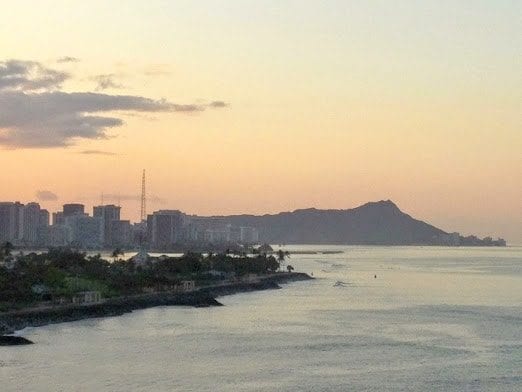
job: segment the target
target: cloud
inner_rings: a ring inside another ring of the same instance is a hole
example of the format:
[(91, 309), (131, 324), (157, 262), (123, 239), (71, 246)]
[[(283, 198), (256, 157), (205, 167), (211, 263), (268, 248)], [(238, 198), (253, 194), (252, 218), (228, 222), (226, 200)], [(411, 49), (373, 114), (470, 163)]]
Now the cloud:
[(117, 89), (123, 88), (123, 84), (118, 83), (113, 79), (117, 76), (114, 74), (103, 74), (101, 75), (97, 75), (92, 77), (91, 80), (95, 81), (97, 84), (96, 91), (99, 91), (108, 89), (112, 88)]
[(54, 201), (58, 200), (58, 196), (54, 193), (50, 191), (46, 190), (40, 190), (36, 192), (36, 196), (38, 200), (43, 201)]
[(31, 91), (55, 89), (59, 89), (64, 81), (69, 78), (69, 74), (65, 72), (53, 70), (45, 67), (40, 63), (32, 61), (9, 60), (0, 63), (0, 91), (4, 90), (17, 91)]
[(222, 101), (213, 101), (207, 106), (214, 108), (224, 108), (228, 106), (228, 104), (226, 102)]
[(90, 155), (100, 155), (113, 156), (117, 155), (116, 153), (112, 152), (97, 150), (82, 150), (84, 151), (80, 151), (79, 154)]
[[(185, 104), (175, 103), (162, 99), (158, 100), (134, 95), (115, 95), (93, 92), (65, 92), (60, 89), (62, 82), (71, 77), (66, 73), (53, 70), (33, 61), (8, 60), (0, 63), (0, 145), (10, 148), (47, 148), (72, 146), (80, 139), (107, 139), (109, 130), (123, 125), (122, 116), (139, 113), (180, 112), (200, 112), (210, 107), (225, 107), (221, 101), (214, 101), (210, 104)], [(110, 78), (103, 84), (108, 88), (111, 82)]]
[(81, 60), (75, 57), (67, 56), (63, 56), (65, 57), (61, 57), (56, 60), (59, 63), (69, 63), (78, 62)]
[(76, 139), (108, 139), (107, 133), (108, 129), (123, 125), (123, 121), (115, 116), (96, 114), (105, 112), (122, 111), (149, 112), (167, 112), (188, 110), (163, 100), (157, 100), (136, 96), (112, 95), (93, 93), (83, 93), (45, 92), (36, 94), (17, 91), (0, 92), (0, 129), (4, 129), (0, 134), (0, 144), (11, 147), (55, 147), (72, 145)]

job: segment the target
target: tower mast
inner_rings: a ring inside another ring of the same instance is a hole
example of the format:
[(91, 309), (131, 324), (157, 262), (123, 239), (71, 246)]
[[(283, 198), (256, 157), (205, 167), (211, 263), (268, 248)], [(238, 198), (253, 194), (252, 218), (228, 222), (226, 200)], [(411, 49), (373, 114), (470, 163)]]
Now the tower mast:
[(145, 169), (143, 169), (142, 178), (141, 202), (141, 207), (140, 216), (141, 222), (142, 222), (146, 221), (147, 217), (146, 212), (146, 184)]

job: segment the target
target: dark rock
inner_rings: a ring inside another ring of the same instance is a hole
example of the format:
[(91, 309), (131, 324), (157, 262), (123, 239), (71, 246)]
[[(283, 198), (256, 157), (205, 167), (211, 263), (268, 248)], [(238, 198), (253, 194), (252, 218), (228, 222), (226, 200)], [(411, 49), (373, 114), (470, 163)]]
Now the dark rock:
[(199, 308), (215, 306), (224, 306), (224, 305), (217, 301), (215, 298), (209, 297), (208, 300), (202, 301), (194, 305), (195, 307)]
[(7, 335), (9, 336), (0, 336), (0, 346), (10, 346), (21, 345), (25, 345), (34, 344), (31, 341), (23, 337), (17, 336), (13, 336)]

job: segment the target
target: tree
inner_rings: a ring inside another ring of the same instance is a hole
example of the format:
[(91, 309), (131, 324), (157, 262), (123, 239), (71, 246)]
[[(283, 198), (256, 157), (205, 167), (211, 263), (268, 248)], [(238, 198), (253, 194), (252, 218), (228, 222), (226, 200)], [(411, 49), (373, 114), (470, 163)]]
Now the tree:
[(273, 255), (271, 255), (266, 258), (266, 270), (269, 272), (276, 272), (279, 268), (280, 267), (279, 263)]
[(124, 255), (124, 251), (120, 248), (116, 248), (112, 253), (112, 256), (114, 260), (115, 262), (121, 254), (122, 257)]
[(287, 270), (289, 273), (293, 271), (294, 269), (291, 265), (287, 265)]
[(288, 251), (284, 251), (281, 249), (280, 248), (277, 252), (277, 260), (281, 266), (283, 265), (286, 258), (289, 257), (290, 253)]
[(8, 257), (11, 255), (12, 251), (14, 248), (13, 244), (11, 242), (7, 241), (0, 247), (0, 252), (3, 256), (4, 257)]

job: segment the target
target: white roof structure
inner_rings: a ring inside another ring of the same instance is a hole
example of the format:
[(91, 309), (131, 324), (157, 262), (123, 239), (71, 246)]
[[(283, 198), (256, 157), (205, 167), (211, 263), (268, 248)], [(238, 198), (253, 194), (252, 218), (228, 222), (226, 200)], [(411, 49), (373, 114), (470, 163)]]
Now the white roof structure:
[(140, 250), (137, 254), (130, 258), (130, 260), (134, 262), (137, 265), (144, 265), (149, 261), (150, 257), (150, 256), (146, 251), (145, 249), (140, 249)]

